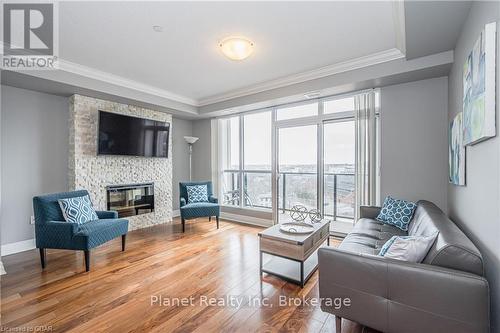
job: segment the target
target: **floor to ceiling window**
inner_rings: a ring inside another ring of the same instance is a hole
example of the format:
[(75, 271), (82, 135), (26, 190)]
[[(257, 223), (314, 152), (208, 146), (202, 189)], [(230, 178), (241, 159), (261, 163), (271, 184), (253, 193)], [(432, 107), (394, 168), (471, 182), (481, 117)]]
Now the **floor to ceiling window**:
[[(290, 211), (297, 205), (302, 205), (310, 209), (318, 209), (325, 217), (336, 221), (353, 222), (355, 214), (356, 187), (355, 182), (356, 162), (355, 107), (354, 94), (312, 100), (223, 118), (219, 120), (220, 177), (219, 181), (222, 204), (245, 209), (273, 210), (276, 222), (289, 220)], [(378, 107), (378, 90), (375, 94)]]
[(272, 124), (271, 111), (269, 110), (221, 119), (219, 123), (221, 143), (221, 183), (222, 204), (225, 205), (252, 208), (272, 209), (271, 183), (272, 151), (271, 128)]
[(243, 184), (243, 191), (244, 197), (243, 206), (247, 207), (272, 208), (271, 183), (271, 174), (272, 160), (271, 156), (272, 146), (271, 133), (272, 127), (271, 111), (264, 111), (266, 112), (253, 113), (242, 116), (243, 128), (243, 166), (242, 170)]

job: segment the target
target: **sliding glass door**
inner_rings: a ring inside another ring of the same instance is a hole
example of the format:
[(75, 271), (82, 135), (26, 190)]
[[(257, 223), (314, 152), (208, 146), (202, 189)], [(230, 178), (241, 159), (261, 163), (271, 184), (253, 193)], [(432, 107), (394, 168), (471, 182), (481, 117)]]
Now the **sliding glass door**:
[(335, 98), (287, 106), (276, 110), (276, 120), (274, 124), (276, 141), (275, 157), (276, 165), (274, 217), (278, 223), (291, 220), (290, 214), (296, 205), (305, 206), (307, 210), (316, 209), (326, 218), (335, 221), (331, 226), (333, 232), (348, 232), (354, 223), (355, 205), (355, 140), (354, 95), (341, 98)]
[(278, 222), (289, 221), (292, 208), (298, 205), (304, 206), (309, 210), (318, 208), (318, 169), (317, 165), (318, 147), (317, 141), (318, 133), (318, 125), (306, 125), (302, 126), (280, 127), (277, 130), (277, 173), (278, 187), (277, 194)]
[(355, 124), (353, 119), (346, 120), (330, 121), (323, 124), (323, 141), (324, 145), (323, 162), (323, 208), (324, 216), (339, 222), (335, 224), (340, 229), (351, 226), (353, 222), (355, 210)]

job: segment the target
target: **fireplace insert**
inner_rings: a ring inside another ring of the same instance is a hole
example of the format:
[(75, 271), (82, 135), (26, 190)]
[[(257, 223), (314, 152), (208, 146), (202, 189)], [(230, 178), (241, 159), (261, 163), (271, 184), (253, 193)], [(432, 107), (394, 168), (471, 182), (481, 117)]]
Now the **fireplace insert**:
[(107, 193), (107, 209), (117, 211), (119, 216), (122, 217), (132, 216), (154, 212), (154, 183), (143, 183), (141, 184), (115, 185), (106, 187)]

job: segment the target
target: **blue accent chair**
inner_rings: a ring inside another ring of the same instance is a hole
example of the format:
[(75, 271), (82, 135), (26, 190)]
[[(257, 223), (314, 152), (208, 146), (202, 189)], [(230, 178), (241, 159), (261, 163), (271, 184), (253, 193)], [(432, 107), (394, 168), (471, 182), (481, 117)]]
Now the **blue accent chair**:
[(117, 237), (122, 236), (122, 251), (125, 251), (125, 245), (126, 235), (128, 231), (128, 220), (124, 219), (119, 219), (117, 211), (96, 211), (97, 215), (100, 219), (81, 224), (66, 222), (63, 215), (58, 202), (59, 199), (78, 197), (88, 195), (87, 190), (81, 190), (77, 191), (35, 196), (33, 199), (33, 204), (35, 220), (36, 247), (39, 249), (42, 269), (45, 268), (46, 249), (56, 249), (79, 250), (84, 250), (86, 271), (88, 272), (90, 267), (90, 250)]
[[(216, 217), (217, 230), (219, 228), (219, 224), (220, 206), (217, 198), (213, 196), (213, 187), (211, 181), (204, 181), (202, 182), (179, 182), (180, 204), (180, 209), (182, 225), (182, 232), (186, 231), (185, 230), (185, 220), (192, 219), (202, 217), (208, 217), (210, 221), (212, 216)], [(208, 202), (201, 202), (189, 203), (188, 198), (187, 190), (186, 185), (207, 185)]]

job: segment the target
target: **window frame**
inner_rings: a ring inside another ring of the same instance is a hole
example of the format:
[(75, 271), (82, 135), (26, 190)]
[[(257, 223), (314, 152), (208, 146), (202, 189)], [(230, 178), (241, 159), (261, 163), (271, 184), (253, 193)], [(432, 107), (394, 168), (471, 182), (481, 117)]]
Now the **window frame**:
[[(355, 110), (328, 113), (324, 113), (324, 104), (329, 101), (353, 97), (360, 94), (368, 92), (375, 92), (379, 102), (376, 109), (377, 127), (377, 165), (380, 161), (380, 138), (379, 140), (380, 130), (379, 126), (380, 120), (380, 89), (366, 89), (364, 90), (297, 101), (289, 103), (280, 104), (269, 107), (258, 109), (217, 117), (218, 120), (239, 117), (239, 169), (229, 169), (219, 168), (217, 172), (219, 183), (220, 184), (226, 172), (237, 173), (238, 177), (239, 205), (228, 205), (223, 203), (223, 193), (222, 186), (219, 187), (218, 194), (221, 199), (220, 204), (225, 207), (266, 212), (273, 212), (274, 224), (278, 221), (275, 215), (279, 213), (277, 198), (278, 185), (276, 176), (277, 170), (277, 137), (279, 128), (291, 127), (309, 125), (318, 125), (317, 136), (317, 206), (323, 215), (324, 203), (324, 131), (323, 127), (325, 123), (351, 121), (355, 119)], [(244, 160), (244, 115), (271, 112), (271, 171), (245, 169)], [(271, 185), (272, 207), (268, 208), (245, 206), (244, 187), (244, 177), (245, 173), (271, 173)], [(318, 114), (314, 116), (277, 120), (277, 110), (290, 107), (308, 104), (317, 103), (318, 110)], [(220, 154), (219, 157), (219, 165), (223, 166), (221, 161)], [(378, 172), (380, 172), (380, 166), (378, 165)], [(376, 192), (379, 193), (380, 187)]]
[[(237, 205), (224, 204), (223, 198), (222, 187), (219, 190), (219, 196), (222, 200), (220, 202), (221, 206), (228, 207), (246, 209), (268, 212), (273, 208), (246, 206), (246, 200), (244, 192), (244, 180), (245, 174), (251, 173), (256, 174), (260, 173), (265, 174), (270, 174), (272, 179), (272, 165), (270, 170), (263, 170), (245, 169), (245, 158), (244, 153), (245, 149), (244, 144), (245, 130), (244, 121), (244, 117), (251, 114), (255, 114), (269, 112), (271, 119), (271, 132), (275, 112), (274, 108), (264, 108), (227, 116), (218, 117), (218, 119), (226, 119), (238, 117), (239, 135), (239, 165), (238, 169), (228, 169), (222, 168), (218, 171), (219, 179), (219, 183), (221, 183), (220, 179), (222, 179), (226, 173), (237, 173), (237, 179), (239, 201)], [(270, 158), (272, 162), (273, 152), (271, 148), (271, 154)], [(226, 140), (230, 140), (230, 136), (226, 136)], [(271, 146), (273, 144), (271, 138)], [(220, 164), (223, 166), (222, 160)], [(272, 180), (271, 181), (271, 188), (272, 186)]]

